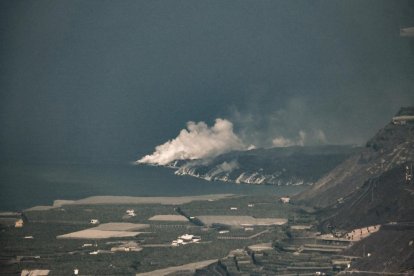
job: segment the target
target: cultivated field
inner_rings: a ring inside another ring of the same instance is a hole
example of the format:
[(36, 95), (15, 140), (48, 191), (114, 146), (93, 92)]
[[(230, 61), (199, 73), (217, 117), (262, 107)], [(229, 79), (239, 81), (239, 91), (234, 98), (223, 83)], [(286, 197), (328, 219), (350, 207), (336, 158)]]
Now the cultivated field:
[(255, 218), (251, 216), (198, 216), (197, 218), (201, 221), (206, 225), (211, 226), (214, 224), (220, 224), (232, 226), (260, 226), (281, 225), (286, 224), (288, 220), (283, 218)]
[(134, 237), (140, 234), (140, 232), (134, 232), (134, 230), (139, 230), (151, 227), (147, 224), (122, 223), (106, 223), (95, 227), (87, 229), (66, 234), (57, 236), (58, 239), (102, 239), (115, 238)]
[(185, 222), (189, 220), (185, 217), (181, 215), (156, 215), (148, 219), (151, 221), (174, 221)]
[(119, 222), (115, 223), (111, 222), (112, 223), (107, 223), (101, 224), (98, 226), (90, 229), (106, 231), (132, 231), (144, 229), (148, 228), (151, 226), (148, 224), (141, 224), (131, 223)]
[[(138, 204), (125, 203), (121, 204), (100, 204), (102, 197), (90, 204), (80, 201), (75, 204), (67, 204), (47, 210), (33, 210), (23, 212), (29, 221), (21, 229), (12, 227), (0, 233), (0, 257), (7, 261), (7, 265), (0, 260), (0, 264), (5, 270), (18, 274), (24, 269), (50, 269), (50, 276), (71, 275), (76, 267), (82, 275), (132, 275), (149, 272), (154, 276), (154, 271), (165, 269), (191, 269), (184, 265), (225, 257), (234, 249), (285, 238), (284, 226), (273, 225), (249, 227), (248, 231), (241, 227), (235, 227), (222, 234), (218, 229), (203, 226), (187, 220), (177, 211), (178, 207), (189, 216), (208, 215), (229, 218), (225, 216), (249, 216), (248, 222), (258, 223), (257, 218), (269, 218), (272, 223), (281, 218), (287, 219), (292, 216), (295, 207), (279, 203), (278, 196), (231, 196), (219, 199), (215, 196), (202, 196), (200, 197), (182, 197), (186, 200), (195, 200), (178, 206), (174, 204), (184, 199), (180, 198), (172, 204), (154, 204), (159, 199), (147, 198)], [(185, 234), (200, 236), (201, 242), (175, 247), (171, 246), (172, 241)], [(134, 208), (136, 216), (125, 216), (126, 211)], [(90, 225), (92, 218), (100, 221), (101, 225)], [(230, 207), (238, 207), (231, 211)], [(14, 256), (21, 256), (18, 260)], [(110, 251), (114, 248), (119, 250)]]
[(108, 231), (89, 229), (85, 229), (87, 230), (83, 230), (62, 235), (57, 236), (58, 239), (100, 239), (117, 238), (134, 237), (140, 234), (140, 232), (122, 231)]

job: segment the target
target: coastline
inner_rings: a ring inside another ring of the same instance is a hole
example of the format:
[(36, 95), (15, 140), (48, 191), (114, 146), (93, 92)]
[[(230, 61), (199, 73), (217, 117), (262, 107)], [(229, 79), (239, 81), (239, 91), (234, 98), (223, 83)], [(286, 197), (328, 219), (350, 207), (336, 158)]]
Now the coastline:
[(173, 205), (177, 205), (189, 203), (195, 201), (214, 201), (234, 197), (240, 196), (242, 195), (228, 194), (207, 194), (209, 195), (185, 196), (157, 197), (142, 197), (120, 196), (94, 196), (81, 199), (77, 200), (55, 200), (52, 206), (42, 205), (36, 206), (23, 210), (26, 211), (43, 211), (61, 207), (65, 205), (101, 205), (124, 204), (150, 204)]

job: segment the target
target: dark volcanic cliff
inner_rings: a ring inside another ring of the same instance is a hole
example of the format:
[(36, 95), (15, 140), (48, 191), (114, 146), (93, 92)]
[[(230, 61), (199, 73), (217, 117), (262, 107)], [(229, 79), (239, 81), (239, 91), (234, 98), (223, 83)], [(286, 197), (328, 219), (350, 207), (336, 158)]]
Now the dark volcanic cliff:
[(413, 275), (414, 268), (414, 182), (407, 179), (407, 174), (412, 176), (412, 169), (414, 161), (414, 108), (403, 108), (392, 120), (371, 139), (367, 143), (365, 148), (359, 153), (352, 156), (321, 179), (310, 189), (294, 197), (293, 201), (297, 203), (306, 204), (317, 207), (321, 229), (326, 230), (331, 229), (338, 233), (373, 225), (381, 225), (381, 229), (367, 238), (356, 243), (345, 251), (344, 254), (362, 257), (352, 263), (352, 271), (368, 271), (372, 274), (407, 273), (403, 275)]
[(361, 149), (349, 146), (340, 146), (328, 145), (326, 146), (300, 147), (298, 146), (282, 148), (258, 149), (246, 151), (235, 151), (221, 155), (211, 160), (199, 160), (182, 162), (181, 164), (174, 164), (177, 169), (176, 175), (189, 175), (211, 181), (219, 181), (252, 184), (291, 185), (311, 184), (321, 177), (354, 153)]
[(399, 165), (385, 172), (379, 176), (366, 181), (358, 191), (343, 199), (343, 202), (337, 204), (322, 216), (322, 223), (326, 225), (332, 225), (341, 229), (353, 229), (371, 225), (384, 224), (392, 222), (414, 222), (414, 185), (407, 184), (405, 177), (405, 165)]
[(404, 166), (412, 163), (414, 159), (414, 124), (411, 122), (406, 122), (402, 124), (390, 122), (371, 139), (367, 142), (366, 147), (360, 152), (352, 156), (338, 166), (314, 184), (312, 188), (294, 197), (294, 201), (303, 203), (322, 208), (334, 205), (339, 202), (345, 201), (352, 198), (354, 194), (356, 195), (360, 194), (367, 182), (377, 179), (392, 170), (400, 171), (394, 174), (394, 179), (389, 181), (390, 185), (397, 183), (405, 177)]

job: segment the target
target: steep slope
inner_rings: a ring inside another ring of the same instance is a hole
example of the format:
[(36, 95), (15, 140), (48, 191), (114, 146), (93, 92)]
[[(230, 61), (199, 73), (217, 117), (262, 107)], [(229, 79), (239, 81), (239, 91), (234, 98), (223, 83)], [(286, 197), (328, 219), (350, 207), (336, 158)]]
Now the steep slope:
[[(373, 225), (381, 225), (380, 230), (367, 238), (355, 243), (342, 254), (362, 257), (352, 262), (350, 270), (370, 274), (404, 273), (411, 276), (414, 272), (414, 183), (412, 179), (412, 168), (414, 161), (414, 108), (403, 108), (392, 120), (392, 122), (387, 125), (368, 141), (365, 149), (358, 154), (352, 156), (316, 183), (310, 190), (306, 191), (295, 197), (294, 201), (318, 207), (319, 226), (324, 231), (331, 230), (337, 234)], [(406, 178), (410, 174), (411, 180)]]
[(240, 183), (255, 184), (290, 185), (311, 184), (344, 160), (354, 153), (361, 149), (349, 146), (326, 146), (302, 147), (294, 146), (296, 147), (262, 149), (258, 149), (246, 151), (236, 151), (224, 154), (217, 157), (212, 160), (198, 160), (179, 163), (174, 164), (177, 175), (189, 175), (211, 181), (220, 181)]
[[(346, 255), (350, 255), (363, 257), (355, 260), (352, 264), (351, 270), (368, 271), (372, 271), (368, 275), (374, 275), (373, 271), (379, 272), (378, 275), (392, 275), (395, 273), (405, 273), (403, 275), (413, 275), (414, 271), (414, 228), (404, 228), (391, 225), (383, 226), (381, 230), (373, 234), (367, 238), (357, 243), (342, 254)], [(368, 253), (371, 257), (366, 257)]]
[[(346, 198), (351, 197), (354, 193), (358, 194), (366, 182), (379, 177), (383, 174), (397, 167), (401, 167), (404, 164), (411, 164), (414, 159), (414, 125), (411, 120), (402, 124), (394, 121), (395, 118), (400, 118), (399, 114), (414, 114), (414, 108), (402, 109), (392, 121), (382, 129), (371, 139), (367, 143), (366, 147), (360, 152), (353, 155), (322, 178), (310, 189), (300, 194), (293, 198), (294, 201), (303, 203), (322, 208), (332, 206)], [(403, 171), (398, 175), (403, 177)]]
[(405, 177), (405, 165), (399, 165), (375, 178), (366, 181), (359, 190), (343, 200), (335, 206), (322, 213), (322, 222), (325, 226), (330, 225), (336, 228), (351, 230), (352, 229), (359, 228), (371, 225), (384, 224), (391, 222), (414, 222), (414, 185), (407, 184)]

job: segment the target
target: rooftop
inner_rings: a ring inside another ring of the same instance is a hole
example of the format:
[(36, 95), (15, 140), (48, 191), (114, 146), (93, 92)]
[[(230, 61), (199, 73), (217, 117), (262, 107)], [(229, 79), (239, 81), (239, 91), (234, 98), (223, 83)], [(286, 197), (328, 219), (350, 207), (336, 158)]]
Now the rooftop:
[(414, 116), (414, 106), (409, 106), (411, 107), (401, 107), (401, 108), (397, 114), (395, 115), (398, 116)]

